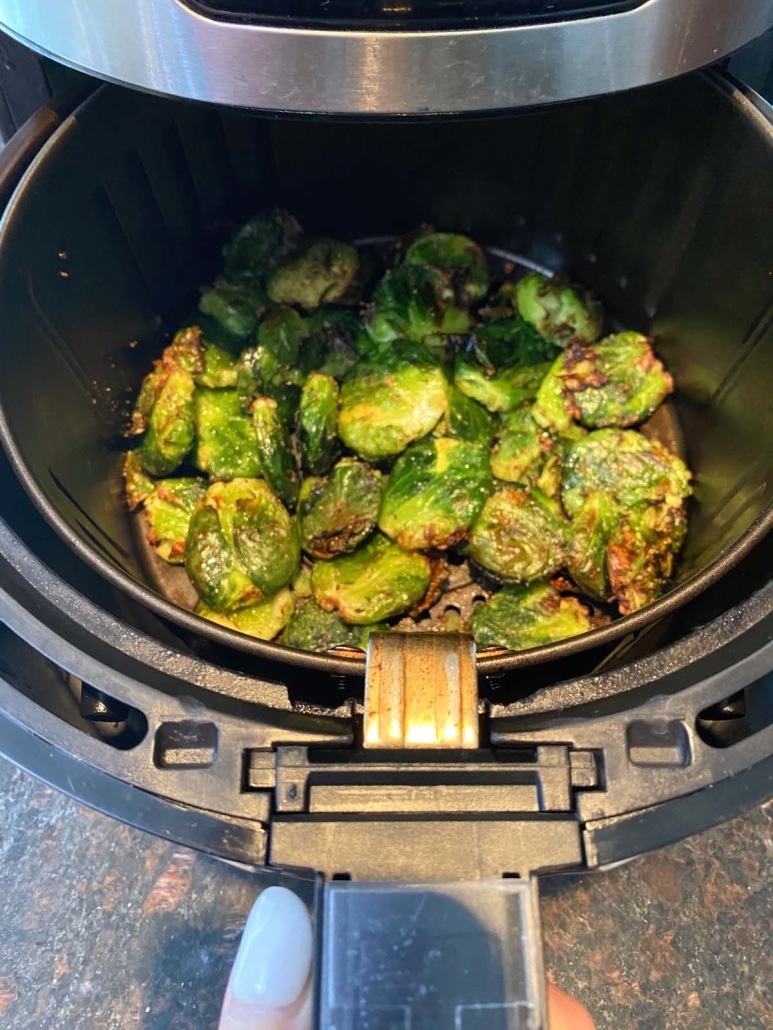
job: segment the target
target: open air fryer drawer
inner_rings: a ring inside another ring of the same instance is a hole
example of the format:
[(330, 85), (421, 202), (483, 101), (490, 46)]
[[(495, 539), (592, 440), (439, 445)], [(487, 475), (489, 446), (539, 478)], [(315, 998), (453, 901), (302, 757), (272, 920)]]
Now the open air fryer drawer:
[[(714, 73), (642, 91), (501, 118), (408, 124), (291, 121), (197, 107), (102, 86), (71, 115), (54, 104), (38, 113), (0, 157), (0, 197), (7, 206), (0, 232), (0, 398), (7, 457), (0, 459), (0, 750), (36, 775), (104, 811), (193, 847), (250, 866), (292, 866), (355, 879), (476, 879), (609, 865), (716, 823), (773, 792), (773, 540), (770, 536), (773, 451), (773, 277), (773, 131), (767, 106)], [(482, 655), (478, 662), (478, 748), (440, 752), (362, 750), (363, 663), (346, 655), (299, 655), (207, 625), (150, 593), (122, 503), (116, 435), (146, 362), (211, 273), (225, 223), (277, 204), (295, 212), (308, 229), (356, 238), (404, 232), (427, 219), (585, 282), (625, 323), (652, 334), (677, 383), (675, 401), (690, 463), (698, 471), (691, 546), (678, 590), (652, 610), (575, 645), (569, 642), (524, 655)]]

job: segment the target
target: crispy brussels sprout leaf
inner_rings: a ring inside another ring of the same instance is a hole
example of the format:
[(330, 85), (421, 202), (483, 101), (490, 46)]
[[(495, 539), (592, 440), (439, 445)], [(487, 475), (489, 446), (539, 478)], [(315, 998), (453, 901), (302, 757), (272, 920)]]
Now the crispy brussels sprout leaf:
[(242, 278), (263, 280), (279, 261), (287, 258), (302, 237), (302, 229), (294, 217), (283, 211), (276, 210), (269, 213), (255, 216), (242, 226), (223, 249), (225, 275), (230, 279)]
[(262, 473), (254, 429), (249, 417), (243, 414), (238, 396), (235, 390), (198, 387), (195, 396), (195, 412), (196, 442), (192, 457), (195, 466), (215, 479), (227, 480), (242, 477), (257, 477)]
[(279, 267), (269, 278), (267, 288), (269, 296), (275, 303), (300, 306), (311, 311), (324, 303), (335, 303), (344, 297), (357, 276), (359, 260), (356, 248), (349, 244), (330, 239), (320, 239), (309, 244), (301, 254), (292, 261)]
[(564, 347), (574, 343), (587, 344), (596, 340), (601, 330), (603, 317), (600, 305), (588, 294), (583, 295), (576, 289), (558, 277), (550, 278), (532, 271), (516, 284), (516, 301), (519, 314), (544, 337), (559, 346)]
[(233, 515), (232, 528), (235, 553), (245, 571), (264, 596), (270, 595), (291, 581), (298, 571), (300, 560), (300, 543), (296, 521), (263, 481), (257, 481), (252, 497), (237, 500)]
[(335, 466), (327, 479), (308, 478), (304, 481), (300, 499), (300, 514), (301, 536), (304, 550), (316, 558), (327, 559), (353, 551), (375, 529), (382, 497), (382, 479), (380, 474), (368, 465), (353, 459), (344, 459)]
[(465, 333), (471, 323), (471, 317), (466, 310), (457, 306), (451, 277), (438, 269), (419, 265), (403, 265), (388, 271), (376, 288), (366, 318), (366, 328), (375, 345), (383, 346), (399, 339), (408, 339), (418, 342), (433, 334)]
[(611, 493), (622, 511), (643, 502), (654, 503), (664, 501), (672, 505), (678, 505), (691, 494), (690, 482), (691, 474), (683, 462), (656, 441), (647, 439), (635, 430), (602, 429), (590, 433), (569, 447), (562, 471), (562, 485), (561, 498), (566, 513), (572, 518), (578, 514), (589, 495), (597, 490)]
[(658, 598), (664, 591), (673, 574), (676, 555), (683, 544), (687, 526), (684, 508), (681, 504), (662, 503), (654, 505), (645, 504), (630, 508), (622, 514), (612, 533), (608, 550), (608, 565), (611, 587), (622, 615), (626, 615), (638, 610)]
[(441, 369), (432, 363), (428, 356), (424, 357), (396, 344), (393, 348), (358, 366), (341, 387), (338, 433), (345, 445), (367, 460), (378, 460), (400, 453), (410, 443), (424, 436), (434, 428), (447, 409), (447, 383)]
[(480, 365), (460, 355), (456, 359), (454, 371), (454, 384), (460, 392), (478, 402), (492, 412), (507, 412), (534, 398), (537, 394), (539, 387), (550, 368), (550, 364), (506, 368), (492, 375), (487, 375)]
[(426, 593), (431, 581), (431, 564), (428, 558), (416, 552), (407, 553), (380, 534), (376, 534), (359, 547), (354, 553), (315, 565), (312, 574), (312, 586), (316, 602), (326, 611), (336, 611), (345, 622), (357, 625), (367, 625), (401, 614), (420, 602)]
[(567, 569), (576, 585), (589, 596), (601, 601), (608, 601), (612, 598), (607, 563), (607, 553), (610, 537), (618, 521), (619, 511), (612, 495), (602, 491), (591, 493), (567, 529), (566, 540), (566, 559)]
[(145, 499), (144, 510), (148, 523), (148, 540), (162, 559), (172, 564), (183, 564), (186, 542), (192, 513), (206, 490), (206, 483), (201, 479), (193, 477), (182, 477), (174, 479), (163, 479), (156, 482), (152, 493)]
[(232, 610), (257, 603), (263, 596), (261, 591), (249, 578), (239, 563), (233, 550), (230, 526), (221, 524), (218, 509), (206, 504), (200, 504), (192, 515), (186, 544), (184, 564), (188, 575), (202, 600), (210, 607), (222, 611)]
[(491, 466), (494, 476), (502, 481), (532, 485), (541, 472), (544, 458), (552, 446), (552, 441), (533, 420), (527, 404), (506, 415), (501, 424), (497, 440), (491, 452)]
[(290, 590), (285, 587), (269, 598), (254, 605), (227, 613), (216, 611), (200, 601), (195, 609), (195, 614), (227, 628), (235, 630), (259, 639), (269, 641), (278, 636), (291, 619), (294, 608), (294, 599)]
[(269, 397), (259, 397), (253, 402), (251, 411), (258, 456), (264, 476), (271, 488), (284, 503), (294, 507), (298, 495), (299, 479), (298, 468), (290, 438), (279, 416), (276, 401)]
[(196, 384), (215, 389), (236, 387), (237, 381), (237, 361), (233, 354), (226, 349), (214, 343), (206, 343), (204, 347), (202, 369), (196, 377)]
[(449, 384), (447, 390), (448, 410), (434, 430), (435, 435), (455, 438), (490, 446), (494, 438), (494, 422), (490, 413), (481, 405), (461, 392), (454, 386)]
[(487, 602), (478, 606), (473, 613), (472, 630), (479, 646), (500, 646), (516, 652), (545, 645), (590, 631), (593, 627), (589, 611), (575, 597), (563, 596), (548, 584), (537, 584), (526, 587), (502, 589)]
[(282, 643), (287, 646), (309, 651), (324, 652), (342, 645), (365, 649), (370, 633), (389, 629), (385, 624), (362, 626), (347, 625), (334, 611), (325, 611), (313, 600), (308, 600), (298, 611), (289, 623), (282, 636)]
[(212, 287), (203, 291), (199, 303), (199, 312), (210, 316), (230, 335), (240, 340), (246, 340), (255, 330), (259, 319), (267, 306), (267, 298), (262, 288), (255, 282), (233, 282), (220, 277)]
[(319, 475), (328, 471), (338, 455), (340, 449), (337, 434), (339, 387), (337, 381), (330, 376), (312, 372), (302, 390), (297, 420), (297, 439), (303, 466), (313, 474)]
[(485, 256), (480, 246), (468, 237), (450, 233), (433, 232), (422, 235), (406, 250), (405, 260), (408, 265), (429, 266), (440, 270), (451, 276), (455, 293), (463, 306), (479, 301), (486, 295), (489, 287), (489, 275)]
[(536, 493), (528, 494), (524, 491), (513, 487), (504, 487), (489, 497), (472, 528), (469, 550), (473, 560), (500, 580), (510, 582), (528, 582), (551, 575), (560, 569), (564, 563), (564, 522), (556, 504)]
[(554, 360), (557, 350), (556, 346), (539, 334), (532, 326), (519, 316), (498, 319), (476, 328), (472, 331), (472, 350), (478, 360), (488, 372), (507, 367), (535, 365)]
[(391, 472), (385, 489), (378, 522), (380, 530), (406, 550), (447, 549), (467, 538), (471, 527), (493, 487), (488, 450), (485, 445), (449, 438), (440, 438), (413, 445), (398, 458)]

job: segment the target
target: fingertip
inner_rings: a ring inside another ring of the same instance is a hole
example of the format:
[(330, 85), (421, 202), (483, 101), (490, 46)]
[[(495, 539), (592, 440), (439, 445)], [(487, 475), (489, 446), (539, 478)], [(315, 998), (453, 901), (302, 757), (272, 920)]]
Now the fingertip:
[(548, 980), (547, 984), (548, 1030), (595, 1030), (595, 1022), (587, 1009), (583, 1004)]

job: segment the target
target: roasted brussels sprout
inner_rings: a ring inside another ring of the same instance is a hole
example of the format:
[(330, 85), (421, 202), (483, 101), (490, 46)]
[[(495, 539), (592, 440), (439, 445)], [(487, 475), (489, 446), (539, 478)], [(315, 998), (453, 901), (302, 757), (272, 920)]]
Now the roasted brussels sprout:
[(254, 429), (249, 417), (243, 414), (237, 392), (229, 389), (212, 389), (198, 386), (195, 395), (195, 417), (196, 439), (192, 460), (195, 466), (215, 479), (228, 480), (243, 477), (251, 478), (261, 475), (261, 467)]
[(479, 646), (498, 646), (518, 651), (542, 646), (587, 632), (594, 628), (588, 609), (573, 596), (563, 596), (549, 584), (536, 584), (528, 587), (504, 589), (474, 610), (472, 621), (472, 630)]
[(123, 469), (124, 485), (126, 496), (127, 506), (132, 511), (139, 507), (155, 489), (155, 482), (143, 469), (135, 451), (130, 451), (125, 455)]
[(372, 350), (373, 345), (358, 314), (350, 308), (338, 307), (324, 307), (310, 314), (307, 319), (309, 338), (302, 349), (299, 362), (303, 372), (317, 371), (340, 380), (355, 366), (360, 356)]
[(488, 372), (507, 367), (537, 365), (551, 361), (556, 357), (557, 347), (538, 333), (532, 326), (519, 316), (497, 319), (473, 329), (470, 350)]
[(239, 340), (246, 340), (255, 330), (259, 319), (267, 307), (267, 297), (262, 288), (255, 282), (234, 282), (220, 277), (211, 288), (203, 291), (199, 303), (199, 311), (210, 316), (229, 334)]
[(431, 432), (447, 409), (447, 384), (444, 374), (421, 349), (395, 344), (391, 349), (361, 363), (341, 387), (338, 432), (344, 444), (365, 459), (377, 460), (398, 454), (410, 443)]
[(299, 502), (301, 537), (304, 550), (316, 558), (327, 559), (353, 551), (375, 529), (382, 497), (382, 479), (380, 474), (369, 466), (355, 459), (343, 459), (335, 466), (327, 479), (307, 478), (303, 484)]
[(567, 529), (566, 538), (566, 567), (573, 580), (581, 590), (589, 596), (600, 601), (610, 601), (612, 596), (607, 563), (607, 554), (610, 537), (620, 516), (618, 507), (612, 495), (603, 491), (595, 491), (589, 495)]
[(506, 368), (492, 375), (487, 375), (480, 365), (462, 356), (457, 356), (454, 372), (454, 385), (465, 395), (477, 401), (492, 412), (505, 412), (510, 411), (536, 396), (540, 385), (551, 367), (548, 363), (536, 365)]
[(334, 611), (325, 611), (312, 599), (303, 604), (288, 624), (282, 636), (282, 644), (302, 650), (322, 652), (331, 650), (337, 646), (346, 645), (365, 650), (370, 633), (389, 629), (385, 624), (362, 626), (347, 625)]
[(191, 515), (206, 489), (206, 483), (201, 479), (193, 477), (157, 480), (153, 490), (145, 500), (144, 511), (148, 521), (148, 540), (161, 558), (172, 564), (183, 564)]
[(233, 610), (255, 604), (263, 598), (263, 593), (249, 578), (237, 559), (233, 547), (229, 524), (222, 526), (217, 507), (200, 504), (191, 517), (186, 545), (184, 562), (187, 573), (197, 592), (207, 606), (219, 610)]
[(291, 581), (298, 571), (301, 553), (298, 529), (296, 521), (263, 481), (257, 479), (251, 487), (252, 496), (237, 500), (232, 517), (232, 530), (235, 553), (251, 580), (265, 595), (269, 595)]
[[(556, 360), (546, 379), (556, 379), (558, 383), (544, 382), (540, 395), (550, 398), (552, 403), (562, 402), (567, 416), (590, 428), (631, 426), (649, 417), (673, 389), (673, 380), (653, 353), (650, 341), (636, 332), (626, 332), (612, 336), (593, 346), (572, 345), (566, 348)], [(565, 422), (564, 417), (559, 414), (557, 421)]]
[(324, 303), (334, 303), (343, 299), (356, 277), (360, 265), (356, 248), (351, 245), (330, 239), (319, 239), (307, 245), (303, 252), (292, 261), (279, 267), (269, 278), (267, 284), (268, 295), (275, 303), (300, 306), (311, 311)]
[(552, 439), (533, 421), (528, 404), (508, 413), (503, 419), (499, 429), (497, 440), (491, 451), (491, 468), (495, 478), (508, 482), (532, 485), (541, 472), (543, 459), (552, 447)]
[(485, 445), (451, 438), (439, 438), (413, 445), (398, 458), (387, 481), (378, 520), (379, 529), (406, 550), (447, 549), (467, 538), (471, 527), (493, 487), (488, 450)]
[(195, 614), (227, 628), (235, 630), (259, 639), (268, 641), (277, 637), (291, 619), (294, 609), (294, 599), (291, 591), (285, 587), (267, 599), (250, 606), (226, 613), (211, 608), (202, 600), (196, 605)]
[(473, 526), (469, 546), (470, 556), (476, 563), (502, 581), (509, 582), (531, 582), (538, 578), (550, 576), (561, 568), (565, 560), (564, 537), (565, 523), (556, 504), (537, 492), (530, 494), (513, 487), (503, 487), (489, 497)]
[(357, 625), (367, 625), (404, 613), (422, 600), (431, 582), (431, 563), (427, 557), (417, 552), (408, 553), (382, 535), (377, 533), (360, 546), (354, 553), (315, 565), (312, 574), (312, 588), (316, 602), (326, 611), (336, 611), (345, 622)]
[(273, 491), (288, 506), (294, 507), (298, 495), (299, 477), (297, 464), (290, 438), (279, 416), (276, 401), (269, 397), (258, 397), (253, 401), (251, 412), (259, 460), (263, 475)]
[(642, 504), (630, 508), (622, 513), (612, 533), (608, 548), (608, 567), (611, 586), (621, 614), (630, 614), (657, 599), (663, 592), (674, 571), (675, 558), (683, 543), (687, 528), (686, 515), (682, 506), (666, 502), (654, 505)]
[(447, 396), (448, 410), (432, 432), (437, 436), (457, 438), (490, 446), (495, 436), (494, 421), (491, 414), (481, 405), (461, 392), (450, 383), (447, 388)]
[(303, 466), (316, 476), (328, 471), (338, 455), (340, 449), (337, 434), (339, 387), (337, 381), (330, 376), (313, 372), (308, 378), (302, 390), (297, 419), (297, 439)]
[[(154, 475), (166, 475), (175, 471), (190, 451), (194, 441), (195, 431), (194, 400), (195, 385), (194, 374), (187, 366), (187, 352), (180, 365), (173, 345), (164, 354), (142, 386), (132, 421), (132, 431), (144, 431), (144, 436), (136, 452), (139, 463), (148, 472)], [(200, 348), (197, 342), (199, 356)]]
[(420, 236), (406, 251), (405, 260), (408, 265), (429, 266), (440, 270), (451, 276), (455, 294), (463, 306), (480, 301), (486, 294), (489, 287), (489, 275), (485, 255), (477, 243), (465, 236), (450, 233), (432, 232)]
[(464, 333), (470, 326), (472, 320), (467, 310), (456, 305), (452, 280), (439, 269), (418, 265), (402, 265), (388, 271), (376, 288), (365, 318), (366, 328), (372, 340), (379, 348), (401, 338), (419, 342), (434, 334)]
[(544, 337), (562, 348), (574, 343), (587, 344), (597, 340), (602, 327), (603, 317), (600, 305), (589, 293), (581, 296), (579, 291), (558, 277), (549, 278), (537, 272), (531, 272), (516, 284), (516, 301), (519, 314)]
[(196, 377), (196, 384), (211, 388), (234, 388), (237, 384), (237, 361), (233, 354), (226, 349), (214, 343), (208, 342), (204, 344), (202, 369)]
[(588, 496), (595, 491), (611, 492), (620, 508), (626, 509), (643, 502), (654, 503), (664, 501), (672, 505), (679, 505), (691, 492), (689, 471), (681, 459), (671, 453), (657, 441), (647, 439), (635, 430), (602, 429), (592, 432), (569, 447), (562, 470), (562, 503), (567, 514), (573, 518), (579, 513)]
[(282, 211), (276, 210), (270, 213), (257, 215), (240, 228), (223, 250), (225, 275), (230, 279), (242, 278), (263, 280), (279, 261), (286, 259), (298, 245), (303, 231), (294, 217)]

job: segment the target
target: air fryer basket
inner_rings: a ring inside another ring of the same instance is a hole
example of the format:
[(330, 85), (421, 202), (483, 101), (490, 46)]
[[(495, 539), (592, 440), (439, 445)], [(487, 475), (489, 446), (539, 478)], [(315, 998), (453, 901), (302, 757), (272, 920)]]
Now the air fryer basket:
[(120, 431), (142, 375), (174, 326), (195, 304), (199, 285), (213, 276), (227, 226), (274, 204), (293, 211), (307, 230), (354, 238), (402, 233), (429, 219), (592, 286), (624, 324), (651, 333), (677, 384), (675, 403), (697, 485), (689, 537), (675, 589), (642, 612), (581, 638), (518, 655), (481, 657), (488, 671), (556, 658), (618, 638), (665, 615), (715, 581), (762, 537), (773, 521), (773, 434), (771, 314), (773, 295), (773, 203), (770, 192), (771, 128), (750, 101), (717, 75), (702, 75), (632, 94), (490, 120), (410, 124), (283, 121), (180, 104), (104, 86), (78, 109), (37, 157), (6, 213), (0, 232), (0, 341), (4, 372), (0, 385), (0, 435), (15, 469), (43, 513), (77, 552), (126, 593), (191, 631), (246, 652), (336, 672), (362, 669), (356, 658), (305, 655), (219, 628), (173, 605), (150, 587), (122, 499)]

